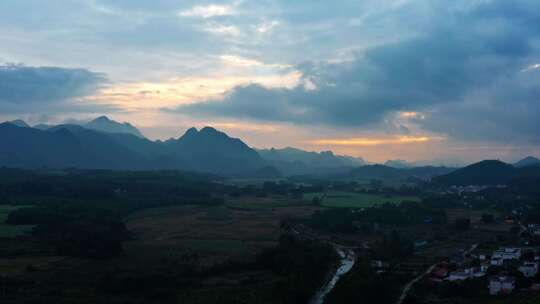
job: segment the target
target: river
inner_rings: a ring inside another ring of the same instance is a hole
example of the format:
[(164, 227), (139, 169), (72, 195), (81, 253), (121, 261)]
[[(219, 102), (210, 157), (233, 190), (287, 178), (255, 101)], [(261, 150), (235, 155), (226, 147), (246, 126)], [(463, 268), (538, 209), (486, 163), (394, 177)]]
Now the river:
[(343, 249), (335, 246), (336, 251), (340, 257), (340, 266), (336, 270), (331, 280), (319, 290), (311, 300), (308, 304), (323, 304), (326, 296), (330, 293), (337, 283), (342, 276), (346, 274), (351, 270), (355, 263), (355, 254), (353, 250), (347, 249)]

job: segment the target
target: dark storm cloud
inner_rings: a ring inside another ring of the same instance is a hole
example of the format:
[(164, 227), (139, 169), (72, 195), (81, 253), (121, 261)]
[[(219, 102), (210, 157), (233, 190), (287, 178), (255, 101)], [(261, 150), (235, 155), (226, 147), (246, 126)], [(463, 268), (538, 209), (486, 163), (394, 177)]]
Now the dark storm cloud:
[(54, 67), (32, 67), (17, 65), (4, 65), (0, 67), (0, 102), (5, 102), (19, 104), (27, 103), (50, 102), (62, 101), (68, 99), (86, 96), (93, 93), (103, 86), (106, 82), (104, 75), (83, 69), (70, 69)]
[[(524, 70), (527, 66), (540, 62), (539, 42), (540, 34), (540, 3), (533, 1), (517, 1), (510, 4), (506, 1), (489, 1), (450, 10), (439, 4), (433, 8), (432, 23), (425, 32), (420, 32), (414, 37), (372, 48), (360, 54), (351, 62), (332, 64), (318, 63), (307, 63), (296, 67), (304, 73), (302, 85), (292, 89), (269, 89), (256, 85), (238, 87), (229, 92), (222, 101), (211, 101), (183, 106), (174, 111), (199, 115), (241, 117), (259, 120), (284, 121), (306, 124), (325, 124), (346, 127), (356, 127), (378, 122), (391, 113), (398, 111), (428, 111), (426, 119), (416, 121), (421, 127), (462, 138), (489, 139), (497, 140), (499, 135), (530, 141), (537, 135), (540, 95), (538, 77), (538, 70)], [(315, 84), (315, 90), (309, 88), (308, 82)]]
[(95, 93), (108, 82), (104, 75), (83, 69), (73, 69), (54, 67), (33, 67), (9, 64), (0, 66), (0, 107), (3, 113), (8, 113), (31, 112), (37, 110), (51, 109), (60, 110), (77, 109), (77, 111), (82, 111), (94, 109), (97, 105), (72, 104), (67, 102), (77, 99), (86, 97)]

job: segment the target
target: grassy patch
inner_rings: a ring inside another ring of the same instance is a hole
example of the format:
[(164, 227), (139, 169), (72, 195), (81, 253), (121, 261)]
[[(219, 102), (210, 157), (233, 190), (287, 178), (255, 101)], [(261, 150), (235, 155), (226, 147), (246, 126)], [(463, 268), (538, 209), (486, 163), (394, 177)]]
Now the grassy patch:
[(30, 206), (22, 206), (4, 205), (0, 205), (0, 238), (11, 238), (28, 234), (32, 231), (34, 225), (9, 225), (5, 223), (8, 217), (9, 213), (15, 210)]
[(16, 237), (30, 234), (32, 230), (34, 227), (34, 225), (12, 225), (0, 224), (0, 238), (12, 238)]
[(215, 208), (210, 208), (205, 212), (203, 216), (199, 217), (199, 219), (209, 221), (228, 221), (232, 219), (233, 215), (232, 211), (225, 207), (213, 207)]
[(365, 208), (380, 205), (386, 203), (399, 204), (405, 201), (419, 201), (420, 199), (415, 196), (387, 195), (381, 194), (369, 194), (349, 192), (331, 191), (333, 192), (321, 193), (309, 193), (304, 195), (304, 199), (311, 201), (315, 197), (321, 198), (321, 206), (327, 207), (346, 208)]

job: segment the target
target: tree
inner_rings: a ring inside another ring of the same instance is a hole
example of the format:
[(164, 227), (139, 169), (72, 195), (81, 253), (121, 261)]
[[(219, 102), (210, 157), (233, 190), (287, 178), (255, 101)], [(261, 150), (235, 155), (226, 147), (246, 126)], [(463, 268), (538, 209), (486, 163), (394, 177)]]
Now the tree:
[(470, 227), (470, 219), (468, 218), (457, 218), (455, 222), (455, 227), (457, 230), (464, 231), (469, 229)]
[(482, 221), (486, 224), (488, 224), (493, 223), (494, 219), (494, 218), (493, 214), (489, 214), (485, 213), (486, 214), (482, 214)]

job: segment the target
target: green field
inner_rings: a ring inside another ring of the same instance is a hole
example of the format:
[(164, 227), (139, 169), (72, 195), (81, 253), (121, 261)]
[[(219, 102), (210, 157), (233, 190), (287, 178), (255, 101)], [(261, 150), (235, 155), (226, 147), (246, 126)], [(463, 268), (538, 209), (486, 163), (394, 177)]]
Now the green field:
[(34, 226), (32, 225), (9, 225), (5, 223), (8, 217), (9, 213), (20, 208), (27, 207), (29, 206), (18, 206), (4, 205), (0, 205), (0, 238), (11, 238), (23, 235), (29, 234)]
[(304, 195), (304, 199), (311, 201), (315, 196), (321, 199), (321, 206), (325, 207), (348, 208), (365, 208), (380, 205), (385, 203), (398, 204), (402, 203), (404, 201), (419, 201), (421, 198), (414, 196), (388, 195), (380, 194), (369, 194), (349, 192), (331, 191), (333, 192), (319, 193), (309, 193)]

